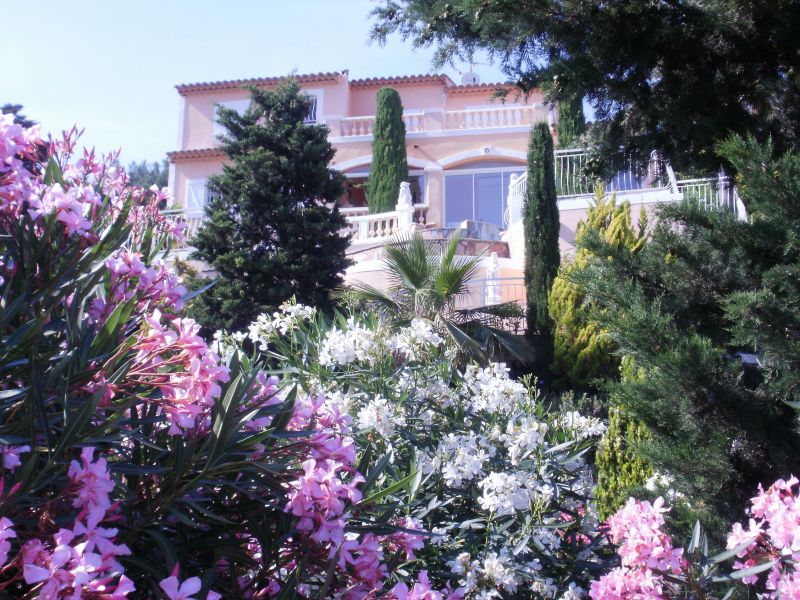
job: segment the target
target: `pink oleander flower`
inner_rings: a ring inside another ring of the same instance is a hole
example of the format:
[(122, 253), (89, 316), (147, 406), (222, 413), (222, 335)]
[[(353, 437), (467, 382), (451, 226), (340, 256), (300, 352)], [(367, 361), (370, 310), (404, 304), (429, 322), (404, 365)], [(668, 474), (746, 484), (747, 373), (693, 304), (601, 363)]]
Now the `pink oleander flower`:
[(12, 528), (14, 523), (9, 519), (5, 517), (0, 517), (0, 568), (4, 567), (8, 560), (8, 555), (11, 548), (11, 544), (8, 540), (17, 537), (15, 532)]
[(91, 510), (94, 507), (99, 507), (105, 511), (110, 507), (111, 503), (109, 496), (115, 485), (110, 476), (105, 458), (100, 457), (97, 461), (93, 461), (94, 447), (87, 447), (82, 450), (80, 463), (74, 460), (70, 464), (68, 475), (74, 484), (80, 486), (73, 502), (74, 506)]
[(648, 569), (628, 569), (624, 567), (618, 567), (591, 584), (590, 597), (594, 600), (661, 600), (665, 598), (663, 590), (664, 584), (661, 578)]
[(4, 445), (0, 445), (3, 459), (3, 466), (5, 469), (13, 471), (21, 465), (20, 454), (32, 451), (29, 445), (16, 446)]
[[(200, 591), (202, 587), (201, 580), (197, 577), (192, 577), (181, 583), (175, 575), (160, 581), (159, 585), (166, 595), (171, 600), (197, 600), (193, 595)], [(219, 600), (222, 596), (214, 591), (209, 591), (206, 597), (207, 600)]]
[[(779, 479), (765, 491), (760, 485), (759, 493), (751, 499), (749, 526), (746, 531), (739, 522), (734, 524), (727, 543), (729, 550), (747, 542), (746, 547), (736, 554), (739, 559), (734, 564), (735, 570), (743, 570), (772, 560), (777, 562), (768, 572), (764, 586), (771, 592), (764, 595), (765, 598), (782, 598), (799, 597), (797, 564), (800, 557), (800, 494), (797, 489), (800, 481), (792, 475), (788, 480)], [(742, 578), (743, 583), (750, 585), (758, 585), (760, 578), (760, 573)]]
[(418, 576), (418, 580), (409, 591), (407, 585), (401, 582), (394, 586), (391, 593), (395, 596), (396, 600), (446, 600), (450, 598), (454, 599), (456, 597), (451, 593), (444, 593), (432, 589), (428, 577), (427, 571), (423, 570)]

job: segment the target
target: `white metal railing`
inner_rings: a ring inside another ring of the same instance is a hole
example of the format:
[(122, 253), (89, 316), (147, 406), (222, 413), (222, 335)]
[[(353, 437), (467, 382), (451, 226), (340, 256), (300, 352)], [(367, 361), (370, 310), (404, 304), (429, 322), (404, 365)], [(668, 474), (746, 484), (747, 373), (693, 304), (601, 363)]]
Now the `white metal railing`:
[(546, 120), (547, 114), (543, 105), (507, 105), (502, 106), (473, 109), (445, 111), (442, 129), (451, 130), (488, 129), (494, 128), (530, 126), (538, 122)]
[[(684, 198), (693, 198), (706, 208), (726, 209), (731, 211), (741, 220), (746, 220), (746, 210), (735, 188), (727, 177), (721, 175), (715, 178), (702, 178), (677, 180), (670, 164), (654, 155), (644, 169), (630, 168), (620, 171), (603, 185), (608, 193), (643, 192), (654, 202), (678, 201)], [(586, 174), (587, 151), (580, 149), (560, 149), (555, 151), (555, 175), (558, 201), (568, 203), (576, 199), (591, 198), (594, 194), (595, 184)], [(527, 172), (511, 178), (507, 199), (507, 207), (503, 218), (507, 226), (522, 219), (527, 189)]]
[(184, 242), (176, 246), (176, 249), (186, 249), (191, 247), (191, 240), (196, 234), (200, 228), (205, 218), (205, 211), (188, 211), (180, 208), (178, 209), (172, 209), (162, 210), (160, 213), (177, 221), (185, 224), (184, 235)]
[[(588, 154), (584, 149), (560, 149), (555, 151), (555, 172), (557, 195), (561, 197), (593, 195), (596, 182), (586, 174)], [(659, 189), (664, 189), (670, 186), (670, 174), (667, 168), (667, 164), (654, 155), (643, 169), (638, 169), (633, 165), (619, 171), (604, 184), (606, 190), (610, 192), (620, 192)]]
[(509, 192), (507, 198), (507, 204), (504, 216), (504, 224), (509, 225), (522, 219), (527, 192), (527, 172), (519, 174), (512, 174), (510, 179)]
[(695, 200), (706, 209), (715, 210), (730, 210), (739, 220), (746, 220), (746, 210), (740, 198), (736, 189), (731, 183), (728, 177), (721, 175), (717, 177), (697, 178), (676, 181), (676, 186), (681, 198)]
[(455, 305), (456, 309), (468, 309), (509, 302), (516, 302), (524, 306), (526, 299), (526, 292), (524, 277), (498, 277), (494, 278), (474, 279), (468, 282), (466, 293), (458, 296)]

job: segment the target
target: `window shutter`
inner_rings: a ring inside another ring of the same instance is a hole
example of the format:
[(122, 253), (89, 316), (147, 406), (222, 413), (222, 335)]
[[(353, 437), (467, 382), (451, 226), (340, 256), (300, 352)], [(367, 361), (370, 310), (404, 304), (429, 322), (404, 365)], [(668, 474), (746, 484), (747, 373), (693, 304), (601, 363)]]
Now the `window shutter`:
[(187, 187), (187, 192), (185, 210), (186, 214), (196, 214), (204, 212), (206, 201), (206, 193), (207, 181), (203, 179), (188, 180)]

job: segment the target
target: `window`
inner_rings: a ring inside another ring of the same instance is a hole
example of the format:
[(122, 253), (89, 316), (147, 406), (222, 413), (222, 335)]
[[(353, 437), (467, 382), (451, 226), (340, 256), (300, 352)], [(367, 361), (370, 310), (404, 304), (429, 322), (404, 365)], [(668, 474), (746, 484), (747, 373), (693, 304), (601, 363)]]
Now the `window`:
[(220, 124), (218, 119), (219, 109), (220, 106), (234, 110), (241, 115), (246, 111), (250, 103), (249, 98), (244, 100), (240, 100), (221, 102), (217, 103), (214, 108), (214, 117), (213, 132), (214, 136), (224, 135), (226, 132), (225, 128)]
[(451, 172), (445, 176), (445, 227), (458, 227), (465, 219), (495, 224), (501, 228), (505, 228), (504, 217), (511, 175), (525, 172), (525, 167), (508, 167), (501, 169), (478, 169)]
[(308, 96), (312, 103), (307, 117), (304, 122), (308, 124), (324, 123), (323, 100), (323, 89), (304, 89), (303, 92)]
[(312, 103), (307, 116), (304, 123), (309, 124), (313, 124), (317, 123), (317, 108), (318, 100), (317, 96), (313, 95), (309, 95), (309, 99), (310, 99)]
[(184, 211), (187, 215), (195, 215), (204, 213), (205, 207), (209, 199), (209, 194), (206, 179), (190, 179), (187, 183), (187, 190)]

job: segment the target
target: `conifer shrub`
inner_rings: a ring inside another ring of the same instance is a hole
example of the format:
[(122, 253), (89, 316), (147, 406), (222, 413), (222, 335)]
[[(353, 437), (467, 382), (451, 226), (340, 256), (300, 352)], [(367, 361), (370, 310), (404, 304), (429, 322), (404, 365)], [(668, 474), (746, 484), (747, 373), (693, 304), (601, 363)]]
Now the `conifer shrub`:
[(292, 297), (309, 305), (324, 306), (329, 303), (331, 291), (342, 283), (342, 274), (351, 262), (345, 257), (350, 238), (341, 234), (347, 222), (335, 206), (344, 189), (342, 175), (329, 166), (336, 152), (328, 140), (328, 129), (323, 125), (306, 123), (311, 102), (295, 82), (288, 82), (270, 90), (251, 88), (251, 104), (243, 116), (231, 109), (219, 107), (219, 120), (226, 130), (221, 147), (228, 158), (222, 173), (209, 179), (210, 200), (206, 207), (207, 218), (192, 242), (194, 257), (209, 265), (215, 274), (212, 279), (198, 284), (214, 283), (213, 287), (195, 300), (190, 308), (192, 315), (208, 330), (243, 327), (264, 311), (270, 312)]
[(594, 202), (588, 211), (586, 221), (580, 221), (576, 231), (576, 243), (578, 247), (574, 258), (563, 266), (554, 281), (548, 300), (548, 305), (554, 328), (554, 359), (552, 369), (553, 374), (564, 386), (579, 392), (588, 391), (596, 380), (608, 377), (616, 377), (619, 369), (619, 359), (615, 354), (615, 346), (607, 334), (592, 317), (592, 305), (575, 279), (579, 271), (587, 268), (591, 252), (581, 245), (581, 240), (587, 235), (596, 235), (617, 249), (638, 252), (645, 242), (646, 218), (644, 212), (640, 215), (638, 233), (631, 223), (631, 210), (628, 201), (617, 205), (615, 197), (606, 195), (602, 185), (597, 185)]

